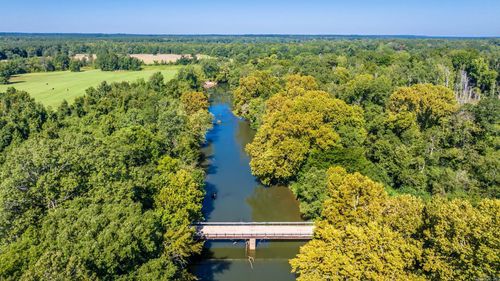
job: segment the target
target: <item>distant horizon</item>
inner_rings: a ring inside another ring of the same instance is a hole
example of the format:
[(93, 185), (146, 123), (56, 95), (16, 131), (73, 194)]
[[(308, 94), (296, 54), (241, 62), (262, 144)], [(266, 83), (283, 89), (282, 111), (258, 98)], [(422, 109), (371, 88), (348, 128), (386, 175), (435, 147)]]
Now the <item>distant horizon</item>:
[(500, 37), (500, 1), (496, 0), (438, 0), (383, 0), (379, 1), (365, 0), (342, 1), (338, 0), (253, 0), (252, 2), (223, 0), (204, 1), (200, 0), (171, 1), (153, 0), (105, 0), (67, 1), (47, 0), (43, 1), (27, 0), (25, 1), (8, 1), (2, 5), (3, 12), (0, 18), (0, 30), (22, 33), (75, 33), (87, 34), (188, 35), (225, 34), (229, 35), (262, 34), (326, 35), (395, 36), (399, 35), (435, 37)]
[(306, 36), (317, 37), (321, 36), (332, 37), (403, 37), (428, 38), (488, 38), (495, 39), (500, 38), (500, 35), (437, 35), (415, 34), (349, 34), (307, 33), (127, 33), (119, 32), (115, 33), (99, 32), (28, 32), (6, 31), (0, 31), (0, 36), (9, 35), (108, 35), (113, 36), (117, 35), (136, 36), (242, 36), (270, 36), (274, 37), (283, 36)]

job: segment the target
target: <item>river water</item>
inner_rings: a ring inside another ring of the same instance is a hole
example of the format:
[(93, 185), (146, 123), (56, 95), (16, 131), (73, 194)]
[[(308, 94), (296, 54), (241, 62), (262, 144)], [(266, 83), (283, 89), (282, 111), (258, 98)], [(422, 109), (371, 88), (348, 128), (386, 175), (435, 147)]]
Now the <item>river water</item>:
[[(207, 134), (207, 143), (203, 149), (203, 153), (205, 157), (206, 181), (206, 197), (203, 204), (203, 213), (206, 220), (211, 222), (234, 221), (248, 222), (253, 221), (301, 221), (298, 204), (293, 195), (288, 188), (281, 186), (266, 187), (260, 184), (252, 174), (249, 165), (249, 157), (244, 150), (245, 145), (253, 140), (255, 131), (251, 129), (248, 122), (236, 117), (231, 111), (231, 95), (226, 91), (219, 89), (217, 93), (212, 93), (210, 111), (215, 117), (213, 129)], [(264, 281), (268, 280), (273, 281), (295, 280), (295, 276), (291, 274), (288, 260), (296, 255), (303, 242), (265, 241), (258, 241), (257, 250), (253, 253), (246, 253), (245, 241), (206, 241), (202, 255), (194, 263), (192, 270), (200, 280), (239, 281), (255, 280)], [(213, 193), (217, 194), (216, 200), (211, 197)], [(250, 254), (254, 259), (249, 259)]]

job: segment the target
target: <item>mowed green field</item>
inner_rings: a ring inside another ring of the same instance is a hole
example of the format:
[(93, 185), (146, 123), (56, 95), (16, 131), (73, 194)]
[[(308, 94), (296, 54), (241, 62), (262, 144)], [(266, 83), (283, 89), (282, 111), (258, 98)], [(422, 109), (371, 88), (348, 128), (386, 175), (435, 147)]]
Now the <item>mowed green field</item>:
[(177, 72), (180, 66), (169, 66), (161, 65), (159, 66), (144, 66), (142, 71), (115, 71), (111, 72), (92, 69), (84, 70), (80, 72), (61, 71), (53, 72), (31, 73), (14, 76), (10, 79), (11, 84), (5, 85), (0, 85), (0, 92), (4, 92), (7, 88), (12, 87), (17, 89), (26, 91), (38, 101), (48, 106), (57, 107), (64, 98), (71, 103), (75, 98), (84, 94), (86, 89), (92, 86), (97, 86), (103, 81), (111, 82), (130, 81), (135, 81), (141, 78), (147, 79), (153, 74), (160, 71), (165, 77), (165, 81), (172, 79)]

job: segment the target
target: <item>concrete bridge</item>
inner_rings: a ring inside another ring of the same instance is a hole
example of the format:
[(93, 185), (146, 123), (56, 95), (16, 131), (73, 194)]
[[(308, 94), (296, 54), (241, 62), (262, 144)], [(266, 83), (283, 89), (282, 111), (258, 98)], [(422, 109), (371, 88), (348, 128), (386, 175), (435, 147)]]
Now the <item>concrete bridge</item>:
[(256, 250), (256, 239), (277, 240), (310, 240), (313, 236), (314, 224), (311, 222), (200, 222), (193, 224), (196, 230), (196, 234), (200, 239), (215, 240), (248, 240), (248, 245), (250, 250)]

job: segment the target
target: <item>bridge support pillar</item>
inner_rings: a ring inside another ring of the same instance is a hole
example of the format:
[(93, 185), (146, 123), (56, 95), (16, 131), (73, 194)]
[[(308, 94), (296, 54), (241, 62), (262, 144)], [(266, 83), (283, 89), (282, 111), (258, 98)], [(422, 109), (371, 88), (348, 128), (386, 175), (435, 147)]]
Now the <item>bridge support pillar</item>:
[(248, 243), (249, 250), (254, 251), (256, 250), (256, 239), (250, 239), (249, 238)]

